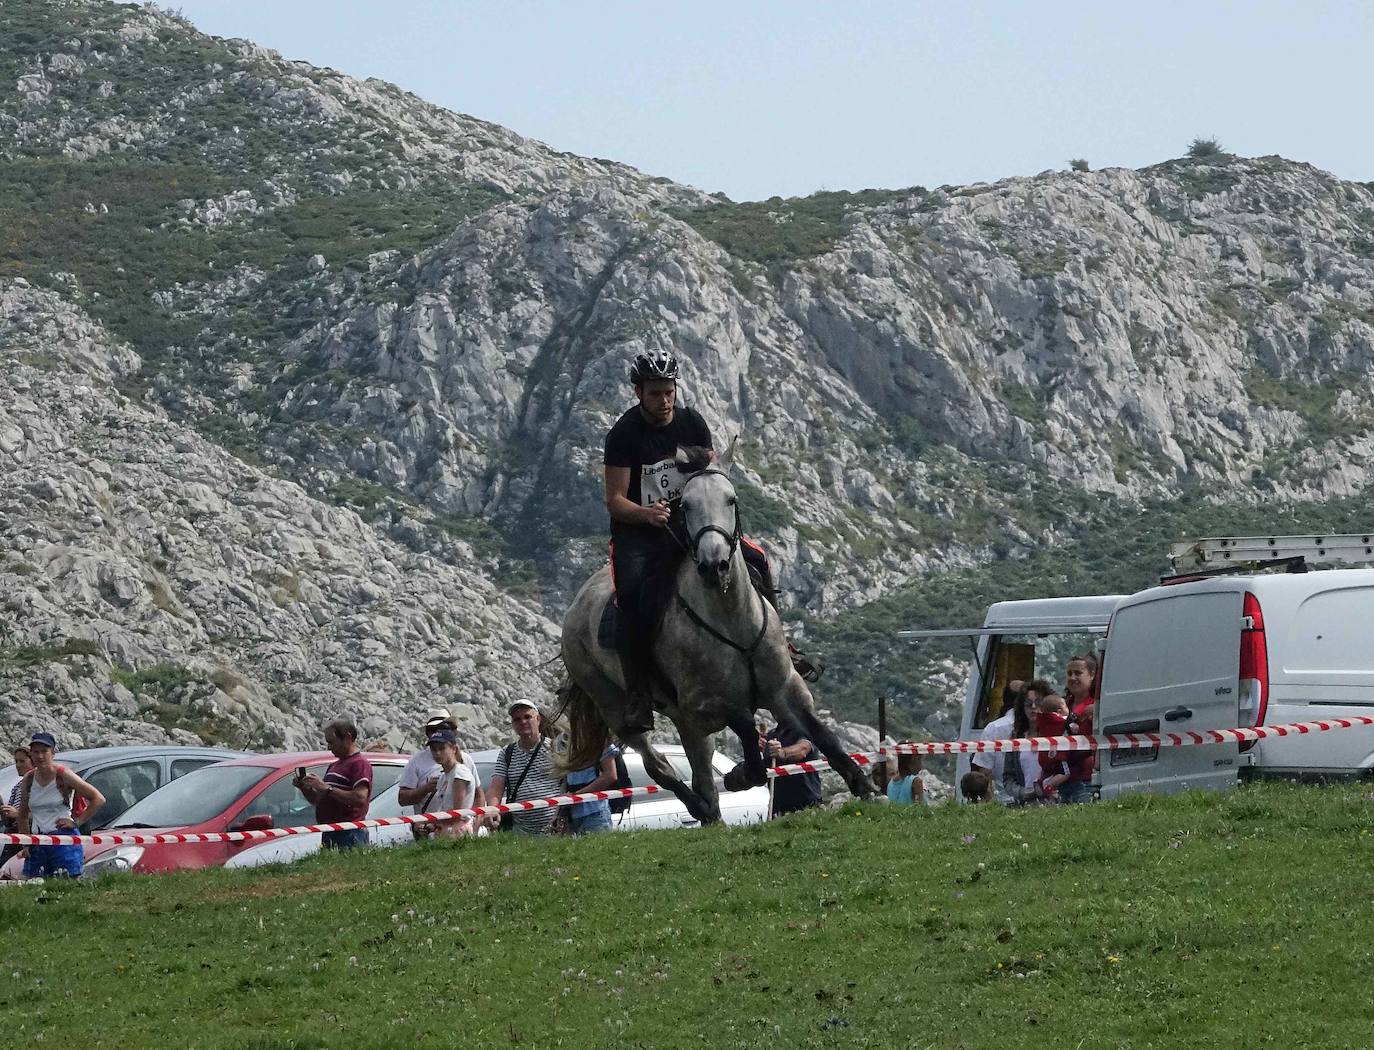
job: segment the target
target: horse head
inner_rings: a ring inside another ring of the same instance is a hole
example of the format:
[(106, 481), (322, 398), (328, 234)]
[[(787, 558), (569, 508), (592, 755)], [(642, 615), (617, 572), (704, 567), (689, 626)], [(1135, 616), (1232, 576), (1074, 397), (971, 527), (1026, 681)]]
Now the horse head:
[(681, 491), (681, 510), (687, 548), (704, 583), (726, 593), (732, 584), (732, 565), (741, 535), (736, 492), (724, 468), (728, 464), (734, 443), (718, 463), (712, 465), (708, 450), (679, 448), (676, 459), (678, 470), (688, 475)]

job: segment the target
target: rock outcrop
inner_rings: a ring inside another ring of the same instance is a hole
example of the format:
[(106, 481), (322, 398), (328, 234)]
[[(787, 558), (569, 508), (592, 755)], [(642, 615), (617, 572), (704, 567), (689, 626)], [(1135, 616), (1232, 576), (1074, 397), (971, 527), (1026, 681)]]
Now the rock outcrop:
[(119, 393), (117, 383), (139, 369), (139, 358), (69, 304), (20, 280), (0, 283), (0, 469), (6, 482), (0, 493), (0, 724), (57, 728), (65, 747), (118, 741), (207, 739), (263, 748), (318, 748), (320, 722), (339, 713), (354, 713), (368, 738), (404, 747), (423, 708), (441, 700), (457, 711), (470, 743), (492, 743), (503, 736), (503, 708), (516, 696), (549, 694), (548, 660), (556, 650), (556, 626), (503, 593), (461, 549), (442, 561), (381, 536), (351, 510), (320, 503), (293, 483), (234, 459), (191, 429)]

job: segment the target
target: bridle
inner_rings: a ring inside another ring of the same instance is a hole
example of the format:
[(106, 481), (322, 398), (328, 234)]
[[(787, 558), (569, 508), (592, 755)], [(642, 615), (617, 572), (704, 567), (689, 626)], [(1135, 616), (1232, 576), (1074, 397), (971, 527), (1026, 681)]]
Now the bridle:
[[(732, 532), (714, 523), (708, 523), (695, 532), (687, 534), (686, 548), (695, 563), (699, 564), (698, 554), (700, 542), (707, 534), (713, 532), (718, 533), (727, 540), (729, 547), (729, 557), (732, 561), (740, 541), (742, 532), (737, 501), (733, 506), (734, 514), (734, 523)], [(683, 484), (681, 498), (685, 496), (687, 487), (693, 481), (707, 475), (717, 475), (729, 479), (725, 471), (715, 467), (707, 467), (690, 475)], [(683, 507), (683, 523), (684, 533), (687, 528), (685, 506), (685, 501)]]

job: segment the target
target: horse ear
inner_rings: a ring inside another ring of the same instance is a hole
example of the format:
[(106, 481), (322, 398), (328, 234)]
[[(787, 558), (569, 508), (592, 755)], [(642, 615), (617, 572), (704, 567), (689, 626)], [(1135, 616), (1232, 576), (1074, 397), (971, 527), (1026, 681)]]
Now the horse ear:
[(687, 452), (682, 446), (678, 446), (675, 455), (675, 463), (679, 471), (686, 473), (690, 471), (691, 465), (691, 461)]
[(716, 457), (716, 465), (723, 470), (727, 470), (732, 466), (734, 454), (739, 440), (739, 436), (737, 433), (730, 441), (725, 451)]

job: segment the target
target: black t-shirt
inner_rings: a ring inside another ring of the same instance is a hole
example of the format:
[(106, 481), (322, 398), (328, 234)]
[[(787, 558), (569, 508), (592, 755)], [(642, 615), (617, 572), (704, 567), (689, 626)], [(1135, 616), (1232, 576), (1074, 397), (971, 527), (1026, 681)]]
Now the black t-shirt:
[[(605, 441), (604, 466), (631, 468), (627, 497), (632, 503), (646, 507), (679, 496), (686, 476), (676, 469), (675, 456), (679, 446), (713, 447), (711, 433), (704, 419), (692, 408), (677, 405), (671, 422), (660, 428), (647, 423), (637, 403), (624, 413), (611, 429)], [(628, 538), (642, 531), (662, 532), (652, 526), (627, 524), (612, 520), (612, 537)]]
[[(807, 808), (819, 806), (823, 800), (819, 773), (805, 773), (777, 778), (774, 790), (774, 815), (798, 811)], [(785, 747), (792, 747), (805, 738), (795, 730), (780, 724), (766, 735), (766, 739), (777, 740)], [(801, 761), (815, 761), (821, 757), (813, 743), (809, 752)]]

